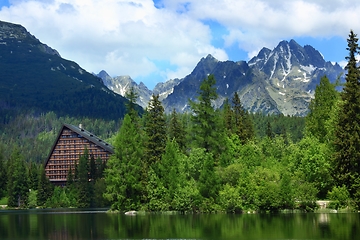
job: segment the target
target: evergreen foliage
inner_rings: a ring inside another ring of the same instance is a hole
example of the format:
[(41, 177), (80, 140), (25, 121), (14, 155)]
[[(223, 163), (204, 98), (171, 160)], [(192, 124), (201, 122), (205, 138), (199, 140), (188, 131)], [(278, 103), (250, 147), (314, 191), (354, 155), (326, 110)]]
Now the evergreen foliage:
[(3, 149), (1, 145), (0, 147), (0, 199), (5, 196), (6, 196), (7, 190), (7, 171), (6, 165), (4, 160)]
[(146, 136), (145, 149), (146, 163), (148, 167), (155, 163), (161, 160), (162, 155), (165, 151), (167, 136), (166, 122), (164, 114), (164, 109), (159, 99), (159, 95), (152, 95), (151, 99), (148, 106), (145, 118), (146, 119), (145, 126), (145, 132)]
[(21, 154), (18, 148), (14, 148), (14, 149), (8, 161), (7, 172), (8, 179), (7, 183), (8, 195), (8, 207), (27, 207), (27, 202), (29, 190), (29, 182), (26, 168), (24, 158)]
[(141, 137), (137, 128), (131, 120), (130, 116), (126, 115), (122, 125), (116, 137), (114, 145), (115, 147), (115, 154), (111, 156), (107, 163), (107, 167), (105, 171), (105, 177), (106, 189), (105, 196), (112, 204), (112, 209), (125, 210), (129, 210), (138, 209), (141, 205), (144, 193), (142, 182), (143, 166), (143, 146)]
[(178, 113), (177, 113), (174, 108), (170, 115), (170, 120), (168, 130), (169, 141), (175, 140), (178, 145), (180, 149), (184, 151), (186, 146), (186, 133), (183, 125), (179, 118)]
[(331, 120), (333, 111), (335, 110), (335, 106), (338, 99), (339, 93), (335, 90), (336, 85), (330, 83), (329, 79), (326, 76), (322, 77), (318, 86), (316, 87), (314, 97), (311, 101), (309, 107), (309, 112), (306, 118), (306, 132), (311, 135), (319, 139), (320, 142), (330, 142), (329, 139), (332, 136), (329, 136), (331, 130), (329, 130), (329, 121)]
[(342, 103), (339, 112), (338, 122), (335, 129), (334, 156), (334, 172), (337, 186), (346, 186), (349, 192), (351, 197), (355, 198), (356, 203), (360, 206), (360, 166), (359, 162), (360, 156), (360, 105), (360, 71), (358, 67), (356, 58), (359, 53), (359, 48), (357, 35), (352, 30), (347, 41), (349, 54), (346, 58), (348, 61), (346, 68), (347, 72), (346, 77), (346, 81), (342, 94), (341, 92)]
[(44, 167), (43, 165), (40, 165), (39, 173), (38, 178), (37, 197), (37, 206), (44, 206), (45, 204), (51, 196), (52, 195), (53, 187), (53, 186), (47, 177), (46, 178)]
[(233, 108), (234, 127), (235, 131), (235, 132), (238, 136), (240, 140), (243, 144), (253, 139), (255, 135), (252, 121), (250, 118), (249, 114), (243, 107), (237, 92), (236, 91), (232, 100)]
[(89, 153), (88, 149), (85, 149), (83, 154), (80, 157), (77, 167), (76, 186), (78, 191), (77, 206), (81, 208), (86, 208), (91, 206), (92, 187), (92, 185), (89, 181)]
[(211, 102), (217, 99), (217, 95), (215, 85), (216, 81), (214, 75), (210, 75), (205, 79), (204, 79), (200, 86), (199, 95), (196, 102), (190, 100), (190, 104), (193, 114), (191, 117), (192, 127), (191, 133), (193, 140), (193, 147), (197, 148), (201, 148), (205, 149), (209, 153), (213, 153), (216, 158), (220, 154), (222, 146), (221, 145), (225, 139), (225, 126), (221, 126), (219, 116), (221, 115), (215, 110)]
[[(217, 97), (214, 76), (210, 75), (201, 84), (197, 100), (190, 103), (192, 113), (179, 114), (174, 111), (166, 116), (158, 96), (153, 96), (144, 115), (134, 114), (136, 95), (130, 91), (128, 113), (123, 120), (107, 121), (99, 119), (60, 117), (53, 113), (41, 114), (30, 112), (17, 116), (9, 111), (0, 117), (0, 193), (8, 199), (10, 207), (69, 207), (111, 206), (114, 210), (126, 211), (131, 210), (195, 212), (222, 212), (239, 213), (247, 211), (273, 212), (285, 209), (299, 209), (305, 211), (314, 211), (318, 199), (330, 198), (334, 208), (360, 207), (359, 149), (360, 75), (356, 59), (359, 49), (356, 36), (352, 31), (348, 39), (349, 60), (345, 86), (340, 100), (334, 86), (325, 75), (315, 91), (315, 98), (311, 101), (309, 115), (305, 118), (295, 116), (250, 114), (244, 110), (237, 92), (231, 102), (226, 99), (222, 109), (215, 110), (212, 104)], [(89, 131), (94, 132), (103, 139), (110, 139), (116, 150), (106, 164), (100, 158), (96, 159), (85, 150), (74, 170), (69, 170), (67, 186), (52, 188), (41, 164), (48, 154), (42, 150), (51, 148), (63, 121), (72, 124), (83, 123)]]
[(138, 110), (139, 106), (136, 103), (139, 96), (139, 95), (135, 90), (133, 86), (125, 93), (125, 98), (129, 101), (125, 103), (125, 105), (127, 114), (130, 116), (134, 123), (138, 116)]

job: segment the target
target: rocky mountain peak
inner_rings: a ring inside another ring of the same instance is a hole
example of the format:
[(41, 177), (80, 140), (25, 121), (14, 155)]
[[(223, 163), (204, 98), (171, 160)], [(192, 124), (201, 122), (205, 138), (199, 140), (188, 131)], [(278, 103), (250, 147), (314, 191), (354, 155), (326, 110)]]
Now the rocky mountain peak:
[(218, 99), (213, 103), (215, 107), (220, 107), (226, 98), (231, 99), (234, 93), (238, 92), (244, 107), (252, 112), (258, 112), (291, 115), (298, 115), (302, 116), (306, 114), (308, 110), (308, 105), (313, 95), (315, 87), (319, 82), (321, 77), (326, 74), (329, 78), (335, 80), (343, 70), (338, 64), (333, 64), (326, 62), (321, 54), (317, 50), (310, 46), (301, 46), (294, 40), (288, 41), (281, 41), (274, 49), (262, 48), (258, 55), (251, 59), (248, 63), (244, 61), (232, 62), (234, 61), (219, 61), (210, 54), (200, 59), (198, 63), (191, 73), (182, 79), (173, 79), (156, 85), (153, 91), (148, 90), (141, 82), (138, 86), (134, 81), (120, 81), (119, 77), (113, 78), (113, 82), (107, 86), (114, 91), (123, 95), (130, 86), (134, 86), (139, 94), (138, 104), (146, 108), (152, 94), (159, 95), (166, 112), (170, 112), (173, 108), (180, 112), (189, 110), (188, 99), (195, 100), (197, 96), (197, 91), (202, 81), (211, 73), (215, 76), (218, 95)]

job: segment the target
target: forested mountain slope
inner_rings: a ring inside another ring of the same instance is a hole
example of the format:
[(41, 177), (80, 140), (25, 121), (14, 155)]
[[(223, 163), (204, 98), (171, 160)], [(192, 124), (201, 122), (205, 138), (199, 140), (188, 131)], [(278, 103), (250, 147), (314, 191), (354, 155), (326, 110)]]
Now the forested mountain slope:
[(124, 103), (127, 102), (123, 97), (111, 91), (103, 85), (101, 79), (87, 72), (76, 63), (62, 58), (59, 53), (55, 50), (42, 43), (28, 32), (23, 26), (5, 22), (0, 22), (0, 67), (1, 71), (0, 82), (0, 110), (5, 114), (11, 113), (11, 111), (22, 109), (32, 109), (36, 112), (41, 113), (51, 111), (63, 116), (67, 115), (72, 116), (82, 116), (112, 119), (123, 118), (125, 111)]

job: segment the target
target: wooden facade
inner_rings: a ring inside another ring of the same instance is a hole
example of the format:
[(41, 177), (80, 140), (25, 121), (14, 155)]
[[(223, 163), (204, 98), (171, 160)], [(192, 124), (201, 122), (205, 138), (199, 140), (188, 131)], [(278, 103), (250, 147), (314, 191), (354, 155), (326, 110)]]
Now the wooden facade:
[(75, 167), (84, 151), (88, 148), (89, 157), (94, 157), (95, 160), (99, 158), (104, 162), (105, 162), (109, 159), (110, 155), (114, 153), (114, 147), (105, 142), (91, 133), (83, 129), (81, 125), (78, 127), (68, 124), (64, 124), (52, 148), (45, 164), (45, 173), (51, 182), (57, 185), (65, 185), (67, 180), (68, 171), (71, 168), (74, 174)]

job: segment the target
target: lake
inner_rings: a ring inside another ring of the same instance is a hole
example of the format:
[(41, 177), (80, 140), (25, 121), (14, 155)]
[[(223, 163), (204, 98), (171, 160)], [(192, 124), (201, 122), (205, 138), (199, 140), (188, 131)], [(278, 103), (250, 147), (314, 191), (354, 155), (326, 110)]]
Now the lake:
[(131, 216), (120, 214), (110, 214), (102, 210), (93, 210), (89, 211), (72, 209), (48, 209), (44, 210), (0, 210), (0, 239), (131, 239), (206, 239), (223, 240), (254, 239), (334, 239), (360, 239), (360, 214), (356, 213), (290, 213), (268, 214), (242, 214), (238, 215), (224, 214), (200, 214), (178, 215), (151, 214)]

